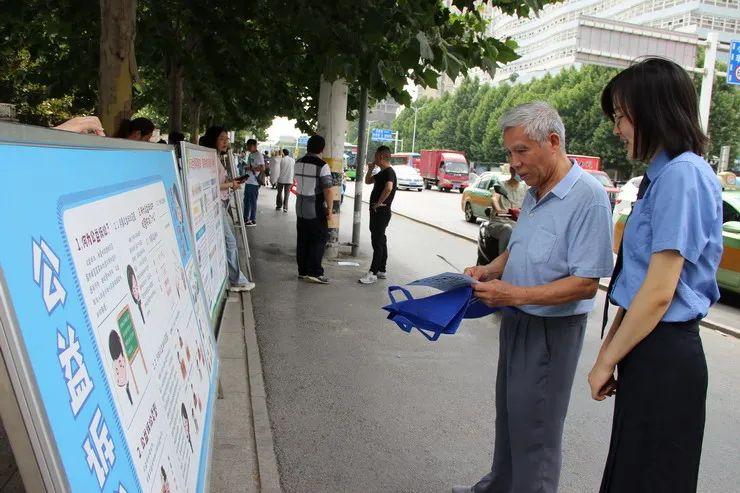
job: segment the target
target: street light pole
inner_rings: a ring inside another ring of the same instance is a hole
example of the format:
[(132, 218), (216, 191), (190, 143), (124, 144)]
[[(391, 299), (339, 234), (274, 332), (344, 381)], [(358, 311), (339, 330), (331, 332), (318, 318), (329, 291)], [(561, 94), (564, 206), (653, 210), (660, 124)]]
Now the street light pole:
[(358, 126), (358, 152), (356, 160), (356, 168), (354, 208), (352, 238), (351, 255), (354, 257), (358, 256), (359, 252), (361, 228), (362, 196), (364, 180), (365, 168), (364, 169), (367, 153), (368, 142), (365, 137), (368, 131), (367, 118), (368, 92), (367, 88), (363, 86), (361, 89), (360, 100), (360, 110)]
[(411, 106), (414, 111), (413, 136), (412, 134), (412, 146), (411, 153), (415, 152), (415, 137), (416, 133), (417, 117), (418, 110), (420, 109), (419, 107), (415, 107)]

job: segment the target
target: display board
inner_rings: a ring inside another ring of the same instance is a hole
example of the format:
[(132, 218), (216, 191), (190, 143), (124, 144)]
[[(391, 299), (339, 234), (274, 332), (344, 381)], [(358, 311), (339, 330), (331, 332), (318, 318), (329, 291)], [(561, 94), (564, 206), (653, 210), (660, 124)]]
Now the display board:
[(166, 146), (128, 144), (123, 140), (76, 136), (73, 145), (49, 144), (66, 140), (58, 132), (44, 131), (30, 141), (8, 142), (7, 134), (0, 133), (0, 174), (4, 177), (0, 203), (0, 223), (6, 233), (0, 243), (0, 342), (14, 391), (25, 418), (46, 488), (52, 491), (96, 492), (206, 491), (218, 361), (183, 202), (172, 149)]
[(207, 304), (211, 318), (215, 321), (218, 308), (225, 291), (227, 280), (227, 266), (219, 183), (219, 169), (221, 165), (214, 149), (198, 146), (185, 142), (181, 142), (182, 171), (186, 191), (185, 196), (191, 220), (191, 228), (194, 239), (194, 250), (200, 270)]

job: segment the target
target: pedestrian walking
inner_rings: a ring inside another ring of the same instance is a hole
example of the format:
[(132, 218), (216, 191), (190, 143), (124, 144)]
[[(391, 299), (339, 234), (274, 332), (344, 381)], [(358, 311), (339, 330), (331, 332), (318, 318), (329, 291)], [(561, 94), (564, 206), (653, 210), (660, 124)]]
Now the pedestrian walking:
[(328, 284), (329, 280), (324, 274), (322, 260), (329, 235), (328, 230), (328, 224), (332, 217), (332, 206), (334, 198), (332, 189), (333, 183), (330, 167), (321, 157), (325, 144), (325, 139), (317, 134), (309, 138), (307, 144), (307, 154), (295, 162), (297, 231), (297, 261), (299, 278), (322, 284)]
[[(723, 248), (721, 187), (709, 164), (702, 157), (707, 140), (699, 125), (696, 91), (689, 75), (679, 65), (665, 59), (649, 58), (620, 72), (607, 85), (600, 98), (603, 111), (614, 122), (614, 133), (625, 143), (628, 159), (649, 163), (626, 226), (608, 292), (609, 300), (619, 308), (588, 379), (593, 398), (600, 401), (616, 393), (611, 440), (600, 492), (696, 492), (703, 438), (708, 374), (698, 324), (719, 297), (716, 275)], [(602, 332), (607, 323), (607, 301)]]
[[(237, 244), (231, 222), (228, 216), (228, 211), (230, 196), (230, 191), (238, 189), (241, 185), (238, 181), (230, 179), (222, 159), (218, 167), (220, 199), (222, 207), (220, 212), (224, 231), (228, 277), (230, 285), (228, 290), (237, 292), (242, 291), (248, 291), (254, 288), (255, 284), (247, 279), (241, 270)], [(200, 140), (201, 145), (216, 149), (219, 154), (227, 153), (229, 143), (228, 134), (225, 128), (218, 126), (211, 126)]]
[[(391, 153), (388, 146), (380, 146), (376, 151), (373, 162), (369, 164), (364, 180), (366, 184), (373, 184), (370, 200), (369, 224), (373, 251), (373, 255), (369, 272), (358, 281), (363, 284), (372, 284), (387, 277), (387, 262), (388, 254), (386, 230), (391, 218), (391, 205), (396, 193), (397, 185), (396, 175), (390, 163)], [(377, 166), (378, 171), (374, 173)]]
[(283, 156), (280, 162), (280, 172), (277, 181), (276, 210), (282, 209), (284, 213), (288, 213), (290, 190), (294, 181), (295, 161), (290, 155), (290, 151), (287, 149), (282, 149), (282, 154)]
[(265, 168), (265, 163), (262, 155), (257, 150), (257, 142), (254, 138), (247, 141), (247, 158), (243, 168), (247, 176), (244, 195), (244, 216), (245, 226), (250, 227), (256, 226), (256, 218), (257, 204), (259, 189), (261, 185), (260, 181), (263, 180), (260, 176), (264, 176)]
[(500, 327), (498, 366), (495, 391), (495, 441), (491, 471), (472, 487), (454, 487), (452, 492), (498, 493), (557, 492), (562, 458), (562, 434), (576, 368), (584, 337), (588, 314), (592, 309), (600, 278), (610, 275), (612, 266), (611, 239), (611, 211), (608, 198), (601, 183), (566, 158), (564, 124), (555, 109), (543, 102), (533, 102), (513, 108), (501, 118), (503, 140), (512, 169), (531, 187), (526, 193), (518, 220), (506, 251), (487, 265), (466, 268), (465, 273), (475, 278), (474, 295), (489, 306), (503, 307)]

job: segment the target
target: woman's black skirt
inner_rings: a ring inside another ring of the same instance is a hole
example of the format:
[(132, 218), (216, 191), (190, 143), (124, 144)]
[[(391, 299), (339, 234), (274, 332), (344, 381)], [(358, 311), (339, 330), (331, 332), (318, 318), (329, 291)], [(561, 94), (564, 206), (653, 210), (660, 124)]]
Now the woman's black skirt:
[(662, 322), (619, 363), (617, 377), (618, 382), (610, 447), (601, 486), (601, 493), (696, 492), (705, 421), (705, 408), (708, 374), (697, 321), (676, 323)]

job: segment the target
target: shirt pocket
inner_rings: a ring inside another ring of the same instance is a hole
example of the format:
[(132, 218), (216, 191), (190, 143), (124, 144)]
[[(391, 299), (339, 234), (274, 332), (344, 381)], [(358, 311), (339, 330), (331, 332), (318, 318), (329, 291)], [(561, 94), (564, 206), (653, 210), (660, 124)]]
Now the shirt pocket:
[(535, 227), (535, 233), (528, 243), (528, 255), (532, 262), (537, 263), (544, 263), (548, 262), (557, 240), (557, 235), (540, 226)]
[(633, 247), (637, 246), (639, 250), (643, 251), (650, 248), (652, 240), (651, 213), (642, 200), (636, 203), (628, 220), (625, 236), (626, 247)]

